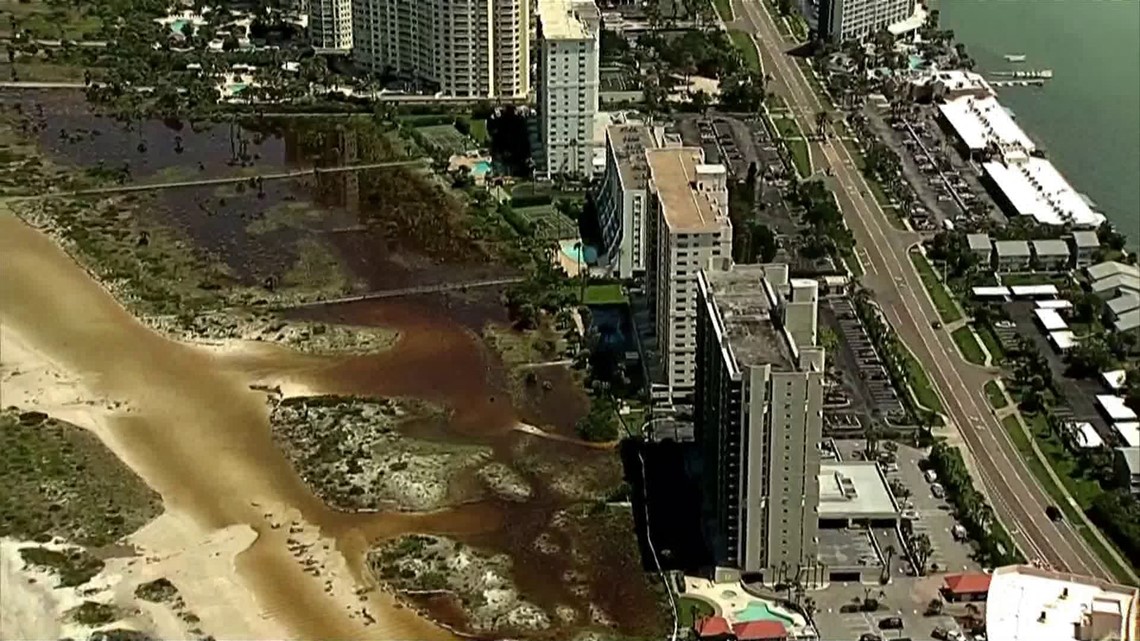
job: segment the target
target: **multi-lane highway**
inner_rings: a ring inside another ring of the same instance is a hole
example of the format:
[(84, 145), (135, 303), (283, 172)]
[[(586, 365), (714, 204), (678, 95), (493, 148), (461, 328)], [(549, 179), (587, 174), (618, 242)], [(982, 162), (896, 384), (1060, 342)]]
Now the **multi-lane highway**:
[[(826, 140), (810, 143), (814, 168), (833, 170), (829, 181), (857, 244), (857, 250), (866, 272), (861, 283), (870, 290), (898, 335), (927, 371), (938, 392), (957, 438), (968, 448), (980, 480), (996, 514), (1028, 557), (1040, 559), (1059, 569), (1111, 579), (1111, 573), (1068, 522), (1054, 523), (1044, 513), (1052, 501), (1038, 484), (988, 404), (982, 385), (995, 374), (963, 360), (947, 330), (931, 325), (938, 317), (906, 252), (920, 239), (916, 234), (895, 229), (874, 198), (848, 149), (833, 136)], [(832, 108), (814, 92), (803, 72), (787, 52), (795, 45), (782, 39), (774, 19), (760, 0), (731, 0), (736, 19), (732, 25), (752, 33), (759, 43), (766, 73), (771, 76), (767, 90), (782, 96), (804, 132), (815, 129), (815, 113)]]

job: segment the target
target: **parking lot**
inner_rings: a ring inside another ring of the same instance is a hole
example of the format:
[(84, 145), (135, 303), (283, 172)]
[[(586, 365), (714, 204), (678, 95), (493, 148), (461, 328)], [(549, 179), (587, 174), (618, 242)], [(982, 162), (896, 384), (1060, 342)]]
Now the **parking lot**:
[[(926, 616), (925, 611), (930, 601), (938, 597), (943, 577), (947, 573), (978, 570), (978, 566), (970, 557), (970, 544), (955, 540), (951, 530), (956, 524), (949, 505), (943, 500), (934, 497), (919, 465), (925, 454), (923, 450), (899, 444), (894, 466), (887, 466), (887, 476), (894, 487), (901, 483), (912, 494), (899, 500), (915, 531), (928, 534), (934, 551), (929, 563), (938, 569), (923, 577), (913, 577), (909, 564), (900, 559), (893, 563), (890, 584), (872, 587), (855, 583), (835, 584), (813, 595), (819, 608), (815, 618), (823, 639), (858, 639), (864, 633), (878, 634), (884, 639), (907, 637), (914, 639), (931, 639), (931, 633), (937, 625), (953, 631), (960, 629), (950, 615)], [(868, 537), (875, 536), (881, 550), (891, 545), (901, 552), (901, 545), (894, 531), (880, 528), (853, 536), (848, 531), (845, 542), (824, 540), (822, 531), (820, 545), (833, 555), (842, 551), (843, 560), (858, 559), (865, 553), (869, 558), (875, 553)], [(865, 442), (859, 439), (833, 441), (841, 460), (862, 459)], [(903, 631), (879, 629), (880, 620), (896, 615), (903, 620)], [(880, 610), (863, 612), (856, 605), (868, 597), (881, 602)]]
[(858, 317), (851, 301), (846, 298), (827, 298), (828, 305), (823, 311), (823, 320), (835, 329), (841, 345), (836, 361), (846, 375), (848, 389), (863, 398), (873, 416), (896, 421), (905, 419), (905, 411), (891, 382), (888, 373)]

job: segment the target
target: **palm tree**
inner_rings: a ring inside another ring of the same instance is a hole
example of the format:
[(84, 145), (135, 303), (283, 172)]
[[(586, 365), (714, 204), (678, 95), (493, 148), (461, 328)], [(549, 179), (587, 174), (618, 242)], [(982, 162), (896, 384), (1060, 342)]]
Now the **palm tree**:
[(892, 572), (892, 562), (897, 549), (892, 545), (888, 545), (884, 548), (885, 562), (882, 569), (880, 580), (881, 583), (885, 584), (889, 582)]

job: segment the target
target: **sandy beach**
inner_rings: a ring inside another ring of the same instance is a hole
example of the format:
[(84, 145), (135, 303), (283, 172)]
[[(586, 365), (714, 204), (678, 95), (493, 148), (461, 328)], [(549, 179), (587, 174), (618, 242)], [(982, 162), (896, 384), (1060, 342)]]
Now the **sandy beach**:
[[(131, 602), (130, 587), (163, 575), (175, 584), (204, 633), (220, 638), (449, 638), (451, 634), (396, 604), (390, 594), (366, 590), (356, 560), (366, 541), (355, 520), (329, 510), (309, 492), (270, 440), (265, 392), (251, 389), (249, 377), (227, 365), (227, 353), (249, 347), (205, 348), (170, 341), (139, 323), (48, 238), (23, 224), (3, 207), (0, 212), (0, 279), (7, 289), (0, 305), (0, 378), (4, 406), (41, 411), (88, 429), (163, 498), (167, 512), (129, 539), (141, 555), (109, 561), (100, 580), (116, 600)], [(4, 569), (5, 590), (2, 638), (57, 638), (67, 630), (59, 625), (60, 599), (40, 581), (28, 585), (28, 569), (20, 567), (8, 541)], [(187, 638), (157, 606), (133, 604), (140, 621), (132, 623), (166, 638)], [(401, 527), (380, 514), (363, 523), (370, 535)], [(303, 372), (310, 361), (300, 356), (292, 362), (282, 350), (281, 370)], [(289, 395), (311, 392), (301, 379), (284, 377)]]

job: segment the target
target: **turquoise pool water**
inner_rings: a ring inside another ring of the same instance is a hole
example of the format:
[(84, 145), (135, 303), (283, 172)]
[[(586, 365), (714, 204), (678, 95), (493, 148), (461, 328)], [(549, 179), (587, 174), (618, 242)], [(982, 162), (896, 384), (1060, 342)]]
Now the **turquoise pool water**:
[(751, 601), (744, 610), (738, 611), (735, 615), (736, 620), (741, 622), (760, 621), (775, 621), (784, 624), (786, 628), (789, 624), (794, 623), (791, 618), (774, 611), (766, 603), (758, 601)]
[(472, 174), (477, 177), (481, 177), (491, 172), (492, 168), (491, 162), (484, 160), (482, 160), (475, 163), (472, 168)]
[(910, 69), (916, 69), (921, 66), (924, 61), (922, 57), (915, 55), (910, 55), (908, 61)]
[(572, 260), (578, 262), (589, 264), (597, 259), (597, 255), (595, 250), (588, 246), (580, 246), (577, 241), (563, 241), (561, 248), (562, 253)]
[(170, 28), (173, 33), (177, 34), (181, 34), (185, 25), (191, 21), (183, 19), (179, 19), (174, 21), (170, 23)]

